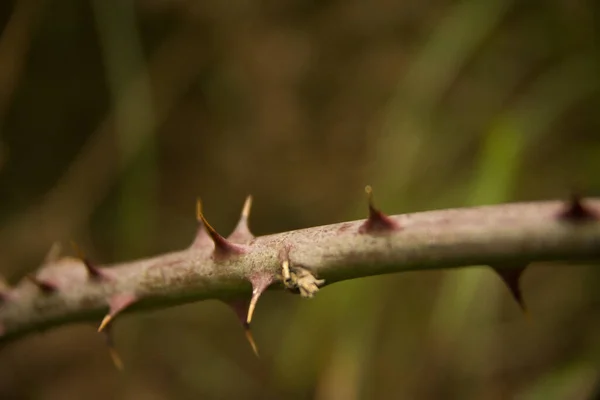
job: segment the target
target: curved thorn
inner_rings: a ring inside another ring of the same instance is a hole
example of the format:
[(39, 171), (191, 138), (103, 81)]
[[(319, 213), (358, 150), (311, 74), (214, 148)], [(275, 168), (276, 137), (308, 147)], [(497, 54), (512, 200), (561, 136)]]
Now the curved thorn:
[(98, 332), (101, 332), (106, 329), (116, 316), (132, 304), (137, 300), (137, 296), (130, 294), (117, 294), (112, 297), (109, 301), (109, 311), (103, 319), (99, 325)]
[(400, 229), (400, 225), (394, 220), (376, 208), (373, 201), (373, 191), (371, 186), (367, 185), (365, 188), (365, 192), (367, 196), (368, 202), (369, 215), (367, 219), (359, 228), (359, 233), (382, 233)]
[(197, 202), (197, 218), (203, 225), (210, 238), (213, 242), (215, 246), (215, 255), (222, 257), (235, 254), (240, 254), (245, 252), (244, 248), (238, 245), (233, 243), (226, 239), (217, 232), (208, 222), (204, 216), (200, 202)]
[(196, 205), (196, 218), (199, 224), (196, 234), (195, 238), (190, 247), (193, 248), (203, 248), (208, 247), (213, 245), (213, 242), (208, 233), (202, 220), (202, 203), (200, 198), (197, 198)]
[(258, 301), (263, 292), (264, 292), (273, 281), (273, 277), (266, 275), (262, 275), (260, 276), (256, 276), (250, 279), (253, 288), (252, 295), (248, 308), (246, 319), (246, 324), (250, 325)]

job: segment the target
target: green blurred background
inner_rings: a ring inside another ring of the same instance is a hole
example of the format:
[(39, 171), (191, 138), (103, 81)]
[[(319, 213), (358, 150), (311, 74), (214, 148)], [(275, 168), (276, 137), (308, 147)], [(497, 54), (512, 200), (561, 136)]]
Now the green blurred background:
[[(4, 0), (0, 4), (0, 270), (12, 283), (36, 268), (53, 242), (75, 240), (94, 261), (110, 263), (187, 247), (195, 232), (195, 198), (202, 195), (208, 220), (225, 235), (235, 225), (245, 196), (250, 193), (256, 198), (250, 224), (257, 235), (365, 217), (364, 184), (373, 184), (378, 205), (391, 213), (526, 200), (567, 197), (573, 189), (600, 196), (600, 3), (580, 0), (518, 1), (500, 0), (435, 1), (185, 0)], [(127, 368), (122, 375), (113, 368), (102, 338), (92, 325), (68, 326), (30, 337), (4, 348), (0, 354), (0, 399), (588, 399), (600, 388), (600, 272), (597, 265), (535, 265), (525, 273), (522, 285), (532, 318), (524, 317), (497, 276), (487, 268), (403, 273), (334, 284), (309, 302), (279, 291), (263, 295), (254, 320), (254, 335), (262, 354), (256, 360), (233, 313), (215, 300), (122, 318), (115, 327), (115, 341)]]

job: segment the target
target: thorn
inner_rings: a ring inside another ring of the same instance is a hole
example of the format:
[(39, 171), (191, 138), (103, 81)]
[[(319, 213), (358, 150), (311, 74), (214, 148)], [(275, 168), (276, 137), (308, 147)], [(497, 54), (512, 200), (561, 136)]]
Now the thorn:
[(570, 199), (567, 203), (565, 208), (559, 213), (558, 217), (563, 220), (571, 222), (578, 223), (590, 221), (599, 219), (598, 215), (592, 210), (584, 204), (583, 199), (577, 194), (573, 194)]
[(374, 233), (379, 232), (379, 233), (402, 229), (398, 223), (375, 207), (373, 201), (373, 192), (371, 186), (367, 185), (365, 188), (366, 195), (367, 193), (369, 213), (368, 219), (359, 227), (359, 233)]
[(117, 351), (113, 340), (112, 333), (108, 327), (104, 332), (107, 346), (109, 351), (109, 354), (113, 364), (118, 371), (124, 371), (124, 365), (120, 356)]
[(255, 356), (259, 357), (258, 347), (254, 339), (250, 328), (250, 324), (247, 323), (247, 312), (249, 308), (249, 300), (234, 300), (234, 301), (225, 302), (236, 314), (244, 329), (245, 334), (246, 338), (250, 345)]
[(190, 248), (196, 248), (196, 249), (209, 247), (213, 246), (213, 242), (208, 233), (202, 220), (202, 205), (201, 200), (202, 199), (198, 198), (196, 204), (196, 218), (199, 223), (198, 229), (194, 240)]
[(27, 273), (26, 277), (29, 281), (35, 285), (43, 292), (49, 294), (54, 292), (58, 290), (58, 288), (55, 284), (45, 281), (39, 279), (33, 275)]
[(512, 266), (500, 267), (492, 266), (491, 268), (498, 274), (510, 291), (513, 297), (520, 307), (525, 314), (528, 315), (528, 310), (524, 301), (521, 289), (520, 288), (520, 280), (522, 275), (526, 269), (527, 265), (521, 266), (511, 267)]
[(251, 209), (252, 203), (252, 197), (250, 194), (246, 199), (243, 207), (239, 222), (234, 230), (228, 238), (231, 242), (240, 244), (244, 244), (251, 241), (254, 237), (249, 228), (248, 221)]
[(202, 209), (199, 201), (197, 204), (197, 216), (198, 220), (202, 223), (206, 231), (210, 238), (213, 242), (215, 246), (214, 254), (218, 257), (223, 257), (236, 254), (241, 254), (245, 252), (245, 248), (238, 244), (233, 243), (226, 239), (222, 236), (210, 225), (206, 219), (203, 214)]
[(136, 301), (137, 297), (134, 295), (126, 293), (127, 294), (118, 294), (111, 297), (109, 301), (109, 311), (102, 321), (98, 329), (98, 332), (102, 332), (112, 321), (115, 317), (125, 309)]
[(87, 271), (90, 278), (98, 280), (103, 278), (107, 278), (107, 277), (102, 270), (98, 268), (86, 257), (84, 253), (78, 245), (73, 241), (71, 241), (72, 247), (77, 256), (81, 261), (84, 265)]
[(252, 292), (252, 296), (248, 308), (246, 319), (246, 324), (250, 325), (258, 301), (263, 292), (264, 292), (273, 281), (273, 279), (270, 275), (263, 275), (255, 276), (250, 279), (253, 288)]
[(60, 254), (62, 250), (62, 245), (58, 242), (54, 242), (51, 246), (49, 250), (44, 258), (43, 265), (48, 264), (54, 263), (55, 262), (60, 258)]

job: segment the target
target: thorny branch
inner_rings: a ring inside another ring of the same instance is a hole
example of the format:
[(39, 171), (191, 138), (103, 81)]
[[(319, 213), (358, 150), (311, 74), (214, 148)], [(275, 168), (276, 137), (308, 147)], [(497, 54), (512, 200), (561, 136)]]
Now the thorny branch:
[[(322, 285), (349, 279), (403, 271), (448, 268), (476, 265), (489, 265), (499, 274), (521, 306), (525, 308), (518, 281), (526, 266), (534, 261), (587, 261), (600, 259), (600, 199), (519, 203), (388, 216), (374, 207), (369, 186), (369, 217), (365, 220), (346, 222), (257, 237), (253, 236), (248, 227), (251, 197), (246, 200), (240, 221), (232, 234), (226, 238), (217, 233), (205, 219), (199, 201), (197, 211), (200, 226), (192, 245), (184, 250), (120, 264), (98, 266), (83, 258), (53, 256), (46, 260), (35, 275), (29, 275), (15, 286), (0, 284), (0, 345), (21, 337), (29, 333), (68, 323), (101, 320), (99, 331), (108, 334), (116, 317), (122, 313), (161, 308), (210, 298), (222, 300), (232, 307), (246, 329), (247, 336), (256, 354), (257, 349), (250, 331), (250, 323), (259, 297), (270, 286), (276, 286), (311, 298)], [(121, 363), (112, 347), (110, 351), (117, 366)], [(107, 343), (113, 343), (107, 335)]]

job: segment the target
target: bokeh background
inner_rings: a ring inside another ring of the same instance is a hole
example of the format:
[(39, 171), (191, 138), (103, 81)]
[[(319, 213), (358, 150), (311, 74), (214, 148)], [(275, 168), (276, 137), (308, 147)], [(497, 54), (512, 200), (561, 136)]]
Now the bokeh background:
[[(4, 0), (0, 6), (0, 271), (12, 283), (36, 268), (53, 242), (76, 241), (94, 261), (111, 263), (183, 248), (190, 244), (196, 228), (194, 209), (196, 196), (202, 196), (209, 221), (226, 235), (235, 224), (245, 196), (251, 192), (256, 200), (250, 224), (257, 235), (365, 217), (364, 184), (374, 185), (377, 203), (389, 213), (565, 197), (574, 190), (600, 196), (600, 3), (581, 0), (516, 1), (504, 0), (427, 1), (203, 0)], [(215, 300), (121, 318), (113, 332), (127, 370), (120, 375), (112, 366), (103, 340), (92, 325), (67, 326), (23, 339), (0, 351), (0, 399), (588, 399), (600, 390), (600, 270), (597, 265), (534, 265), (525, 273), (522, 285), (531, 315), (525, 318), (497, 276), (485, 267), (443, 271), (413, 272), (338, 283), (323, 290), (311, 302), (277, 291), (263, 296), (255, 316), (254, 334), (262, 355), (256, 360), (233, 313)]]

